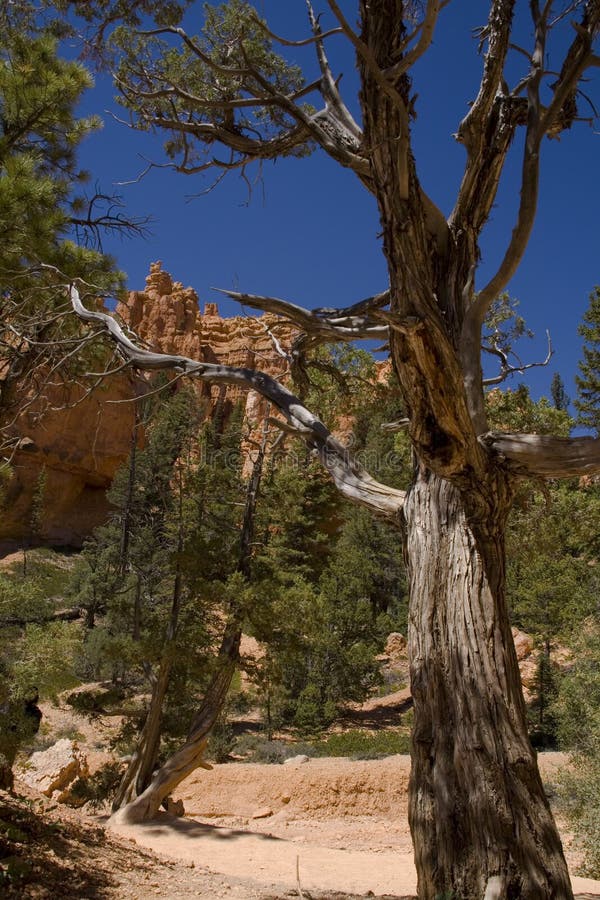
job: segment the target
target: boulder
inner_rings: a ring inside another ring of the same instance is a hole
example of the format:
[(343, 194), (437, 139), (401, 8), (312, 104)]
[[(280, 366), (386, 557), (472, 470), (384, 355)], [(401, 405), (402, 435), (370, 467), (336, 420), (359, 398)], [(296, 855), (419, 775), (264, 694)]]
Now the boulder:
[(300, 764), (309, 763), (309, 756), (302, 754), (300, 754), (295, 756), (287, 758), (284, 762), (285, 765)]
[(59, 802), (66, 802), (69, 795), (68, 788), (76, 779), (86, 777), (89, 773), (87, 759), (78, 746), (76, 742), (65, 738), (60, 740), (55, 744), (46, 750), (33, 753), (20, 775), (21, 780), (48, 797), (52, 797)]
[(534, 650), (534, 642), (532, 637), (528, 634), (519, 630), (519, 629), (513, 626), (512, 633), (518, 661), (520, 662), (530, 657)]
[(384, 652), (387, 657), (394, 658), (402, 657), (406, 654), (407, 642), (406, 638), (400, 632), (392, 632), (387, 636)]
[(182, 817), (185, 815), (185, 811), (182, 799), (174, 800), (169, 796), (166, 803), (166, 810), (168, 814), (177, 817)]

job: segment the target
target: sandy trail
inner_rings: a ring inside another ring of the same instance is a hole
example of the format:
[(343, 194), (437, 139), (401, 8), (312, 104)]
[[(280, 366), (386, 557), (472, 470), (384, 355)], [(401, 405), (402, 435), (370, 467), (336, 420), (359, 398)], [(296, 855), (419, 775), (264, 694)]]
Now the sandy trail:
[[(345, 759), (320, 759), (301, 764), (278, 766), (230, 764), (192, 775), (175, 793), (185, 801), (186, 818), (174, 819), (162, 813), (155, 821), (139, 826), (114, 826), (116, 832), (162, 855), (247, 882), (248, 890), (291, 891), (297, 887), (297, 871), (303, 891), (336, 891), (365, 895), (415, 895), (416, 877), (406, 815), (406, 802), (410, 760), (406, 757), (397, 756), (375, 761), (353, 761)], [(600, 897), (600, 882), (573, 877), (573, 888), (580, 897)], [(548, 778), (565, 760), (556, 754), (545, 754), (540, 765)], [(574, 866), (577, 858), (568, 851), (569, 864)]]
[(166, 819), (134, 828), (119, 826), (117, 832), (158, 853), (206, 868), (215, 873), (251, 881), (256, 885), (276, 891), (293, 889), (297, 884), (297, 870), (302, 888), (308, 891), (325, 890), (364, 894), (368, 893), (401, 895), (414, 894), (416, 886), (412, 852), (353, 850), (332, 849), (310, 842), (301, 843), (259, 833), (230, 829), (184, 820), (172, 821)]

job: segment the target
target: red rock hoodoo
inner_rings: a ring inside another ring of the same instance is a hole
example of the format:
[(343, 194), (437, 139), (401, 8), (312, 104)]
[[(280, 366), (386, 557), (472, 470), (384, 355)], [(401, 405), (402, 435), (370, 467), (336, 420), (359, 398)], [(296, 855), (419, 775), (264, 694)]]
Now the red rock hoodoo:
[[(84, 389), (72, 383), (47, 385), (41, 397), (26, 405), (27, 396), (20, 397), (23, 409), (9, 429), (21, 442), (12, 462), (13, 475), (5, 488), (0, 528), (0, 541), (21, 541), (31, 535), (32, 501), (44, 472), (44, 487), (39, 539), (48, 544), (79, 546), (92, 529), (106, 519), (109, 509), (106, 493), (117, 470), (129, 453), (134, 412), (132, 403), (107, 402), (133, 399), (135, 382), (129, 373), (109, 377), (94, 393), (84, 397)], [(292, 329), (274, 316), (222, 318), (215, 303), (207, 303), (201, 314), (196, 291), (174, 281), (158, 261), (152, 264), (144, 291), (131, 291), (125, 303), (120, 303), (116, 311), (125, 324), (153, 349), (220, 364), (257, 368), (279, 377), (285, 374), (287, 363), (276, 351), (268, 329), (275, 327), (278, 339), (284, 346), (290, 342)], [(225, 411), (246, 394), (245, 412), (250, 428), (258, 428), (267, 411), (265, 402), (256, 394), (234, 386), (220, 387), (195, 381), (196, 394), (213, 409), (218, 402)]]

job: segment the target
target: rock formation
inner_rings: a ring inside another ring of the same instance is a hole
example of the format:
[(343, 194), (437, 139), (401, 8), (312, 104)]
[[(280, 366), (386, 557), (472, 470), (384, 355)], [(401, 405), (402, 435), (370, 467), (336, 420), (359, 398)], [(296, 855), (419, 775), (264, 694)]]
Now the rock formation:
[[(276, 351), (270, 332), (274, 331), (284, 346), (290, 342), (292, 330), (284, 321), (270, 314), (253, 317), (239, 316), (224, 318), (220, 316), (216, 303), (206, 303), (201, 314), (196, 292), (171, 279), (159, 261), (151, 264), (144, 291), (130, 291), (127, 301), (117, 306), (117, 313), (130, 329), (153, 348), (163, 352), (185, 355), (201, 361), (238, 367), (258, 368), (278, 378), (285, 374), (288, 364)], [(245, 391), (239, 386), (217, 386), (195, 381), (195, 386), (198, 396), (210, 400), (213, 407), (224, 402), (229, 407), (245, 395), (246, 417), (251, 423), (263, 419), (265, 412), (265, 402), (254, 391)]]
[[(10, 429), (19, 440), (19, 448), (11, 462), (12, 476), (3, 489), (3, 508), (0, 520), (0, 542), (18, 542), (33, 539), (49, 544), (79, 546), (92, 529), (105, 520), (109, 510), (106, 494), (116, 471), (128, 456), (134, 419), (133, 403), (117, 401), (131, 400), (140, 386), (129, 372), (110, 377), (88, 397), (82, 387), (72, 383), (48, 384), (33, 402), (27, 395), (21, 398), (23, 409)], [(159, 262), (152, 263), (144, 291), (130, 291), (126, 302), (118, 304), (117, 314), (138, 337), (154, 349), (233, 366), (256, 367), (276, 376), (284, 375), (288, 363), (276, 352), (269, 330), (274, 329), (285, 346), (291, 339), (290, 327), (273, 316), (222, 318), (215, 303), (207, 303), (201, 314), (195, 290), (174, 281)], [(269, 410), (260, 396), (236, 387), (213, 386), (197, 381), (193, 384), (199, 399), (224, 416), (246, 392), (245, 407), (246, 418), (251, 429), (257, 429)], [(43, 482), (39, 521), (32, 526), (33, 499)]]
[(27, 767), (19, 772), (20, 779), (45, 795), (62, 803), (70, 800), (69, 787), (79, 778), (85, 778), (88, 774), (87, 758), (80, 750), (77, 743), (64, 737), (46, 750), (33, 753), (27, 761)]

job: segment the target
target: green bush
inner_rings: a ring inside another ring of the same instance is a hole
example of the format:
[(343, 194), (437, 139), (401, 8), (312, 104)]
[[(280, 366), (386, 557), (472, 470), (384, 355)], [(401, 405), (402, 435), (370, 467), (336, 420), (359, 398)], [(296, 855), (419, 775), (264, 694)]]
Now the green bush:
[(255, 747), (249, 760), (254, 763), (275, 764), (282, 764), (288, 756), (288, 746), (285, 742), (273, 740), (261, 740)]
[(69, 790), (73, 805), (79, 806), (87, 802), (94, 808), (98, 808), (115, 796), (123, 774), (123, 766), (117, 762), (110, 762), (103, 766), (91, 776), (77, 779)]
[(220, 719), (215, 723), (209, 737), (207, 748), (207, 757), (215, 762), (219, 764), (227, 762), (230, 758), (235, 746), (235, 739), (232, 727), (225, 719)]
[(565, 812), (572, 825), (576, 840), (584, 852), (584, 860), (581, 869), (582, 874), (595, 878), (600, 878), (600, 624), (589, 620), (581, 631), (573, 648), (575, 663), (560, 685), (557, 701), (553, 710), (558, 723), (558, 732), (562, 747), (573, 751), (571, 770), (563, 774), (559, 787), (559, 795)]
[(70, 693), (66, 698), (66, 703), (79, 713), (93, 715), (99, 715), (103, 713), (112, 706), (118, 705), (122, 706), (127, 694), (123, 687), (119, 685), (110, 685), (110, 687), (88, 688)]
[(592, 757), (577, 755), (574, 760), (574, 769), (563, 773), (559, 785), (559, 795), (562, 807), (573, 827), (576, 843), (583, 852), (583, 862), (580, 868), (580, 873), (585, 876), (596, 879), (600, 878), (600, 756)]
[(410, 749), (410, 738), (407, 733), (393, 730), (379, 732), (355, 731), (329, 735), (326, 739), (313, 743), (314, 753), (318, 756), (349, 757), (353, 759), (375, 759), (397, 754), (407, 754)]

